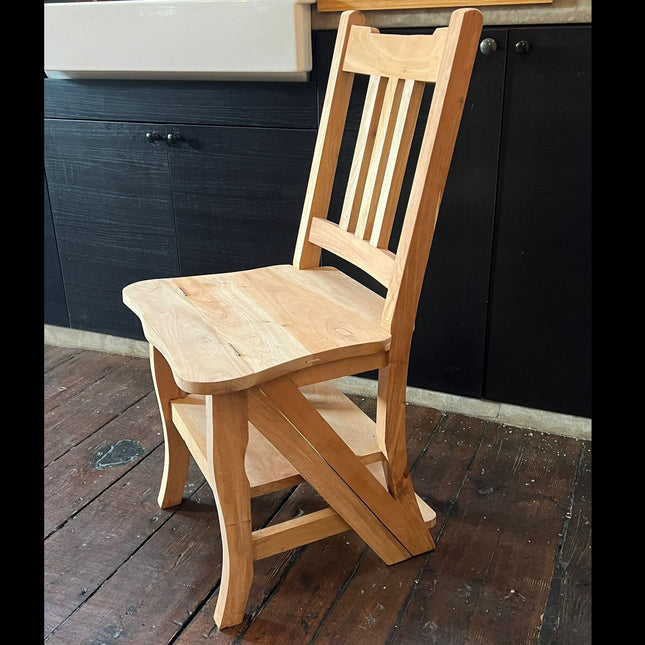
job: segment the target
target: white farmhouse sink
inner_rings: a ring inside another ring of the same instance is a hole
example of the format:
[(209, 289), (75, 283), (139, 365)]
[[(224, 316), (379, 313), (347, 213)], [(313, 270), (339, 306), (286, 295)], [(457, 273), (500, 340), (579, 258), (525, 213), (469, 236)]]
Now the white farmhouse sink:
[(44, 68), (48, 77), (73, 79), (94, 78), (218, 80), (276, 80), (305, 81), (312, 66), (310, 13), (313, 0), (109, 0), (94, 2), (44, 3)]

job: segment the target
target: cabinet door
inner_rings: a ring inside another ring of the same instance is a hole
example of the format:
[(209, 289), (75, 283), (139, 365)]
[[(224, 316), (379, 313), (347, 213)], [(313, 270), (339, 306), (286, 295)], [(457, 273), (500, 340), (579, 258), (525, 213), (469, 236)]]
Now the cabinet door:
[(496, 50), (483, 48), (488, 54), (477, 53), (451, 165), (440, 210), (421, 295), (411, 350), (409, 383), (414, 386), (471, 397), (482, 397), (483, 389), (487, 313), (499, 146), (507, 34), (505, 30), (487, 30), (482, 33), (481, 40), (488, 38), (494, 41)]
[(162, 141), (150, 144), (145, 132), (159, 130), (155, 125), (45, 119), (45, 162), (52, 212), (71, 327), (133, 338), (143, 338), (140, 322), (122, 303), (121, 290), (127, 284), (140, 279), (177, 275), (178, 265), (168, 176), (166, 144)]
[(569, 26), (563, 27), (510, 29), (508, 63), (492, 281), (485, 398), (587, 417), (591, 415), (590, 359), (591, 347), (591, 26)]
[(272, 128), (200, 126), (168, 126), (170, 132), (181, 137), (176, 143), (168, 146), (170, 169), (181, 274), (185, 275), (234, 271), (281, 263), (291, 263), (300, 219), (315, 140), (315, 130), (291, 130)]

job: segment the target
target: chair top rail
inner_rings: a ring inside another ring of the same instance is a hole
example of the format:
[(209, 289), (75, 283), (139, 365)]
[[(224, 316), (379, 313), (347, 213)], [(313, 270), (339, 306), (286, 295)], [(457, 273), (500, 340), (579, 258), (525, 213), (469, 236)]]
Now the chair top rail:
[(449, 28), (437, 28), (433, 34), (413, 35), (381, 34), (375, 28), (356, 25), (351, 29), (342, 68), (345, 71), (370, 75), (384, 76), (428, 82), (436, 82)]

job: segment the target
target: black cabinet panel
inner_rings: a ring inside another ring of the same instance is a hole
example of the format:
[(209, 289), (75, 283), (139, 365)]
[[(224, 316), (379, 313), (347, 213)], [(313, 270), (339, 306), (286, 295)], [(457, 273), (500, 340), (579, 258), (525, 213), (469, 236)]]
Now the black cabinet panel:
[[(493, 266), (485, 398), (583, 416), (591, 416), (591, 43), (591, 27), (515, 29), (509, 31), (509, 55), (499, 185)], [(515, 44), (524, 40), (529, 44), (529, 52), (516, 53)]]
[(117, 121), (227, 125), (245, 125), (270, 127), (317, 128), (316, 84), (312, 82), (301, 83), (273, 82), (136, 81), (132, 80), (68, 80), (44, 79), (44, 117), (71, 119), (91, 119)]
[(59, 326), (67, 327), (69, 323), (60, 266), (59, 258), (47, 188), (47, 182), (45, 177), (44, 196), (44, 315), (44, 323)]
[(170, 170), (181, 271), (184, 275), (242, 270), (266, 265), (291, 262), (299, 224), (316, 134), (315, 130), (298, 130), (181, 126), (173, 127), (172, 131), (181, 134), (181, 140), (169, 148)]
[(166, 143), (150, 144), (145, 137), (146, 131), (156, 129), (151, 125), (102, 122), (49, 120), (45, 119), (45, 165), (71, 327), (128, 337), (143, 338), (139, 321), (121, 302), (121, 290), (127, 283), (147, 278), (177, 275), (178, 265), (168, 176)]

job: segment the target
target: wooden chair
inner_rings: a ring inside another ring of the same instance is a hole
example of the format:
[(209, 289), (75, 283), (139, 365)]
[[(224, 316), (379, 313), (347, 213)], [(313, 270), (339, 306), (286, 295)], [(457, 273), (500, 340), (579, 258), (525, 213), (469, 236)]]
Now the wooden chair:
[[(165, 433), (165, 463), (158, 503), (163, 509), (181, 503), (191, 454), (213, 490), (218, 509), (223, 547), (222, 579), (214, 619), (220, 628), (242, 622), (252, 581), (254, 561), (352, 528), (389, 565), (435, 548), (428, 528), (435, 524), (435, 513), (414, 493), (406, 457), (405, 406), (408, 359), (418, 300), (482, 25), (482, 13), (472, 8), (453, 12), (448, 28), (437, 28), (432, 35), (385, 35), (365, 25), (363, 13), (347, 10), (341, 17), (293, 263), (232, 273), (149, 280), (128, 285), (123, 291), (123, 302), (138, 315), (150, 345), (152, 371)], [(296, 484), (306, 479), (329, 504), (328, 508), (253, 532), (251, 525), (250, 498)], [(343, 207), (338, 224), (326, 219), (352, 85), (356, 73), (370, 76)], [(425, 83), (435, 86), (396, 253), (387, 248)], [(377, 419), (375, 423), (329, 383), (330, 379), (378, 369)], [(335, 268), (319, 266), (322, 248), (356, 265), (388, 289), (384, 298)]]

